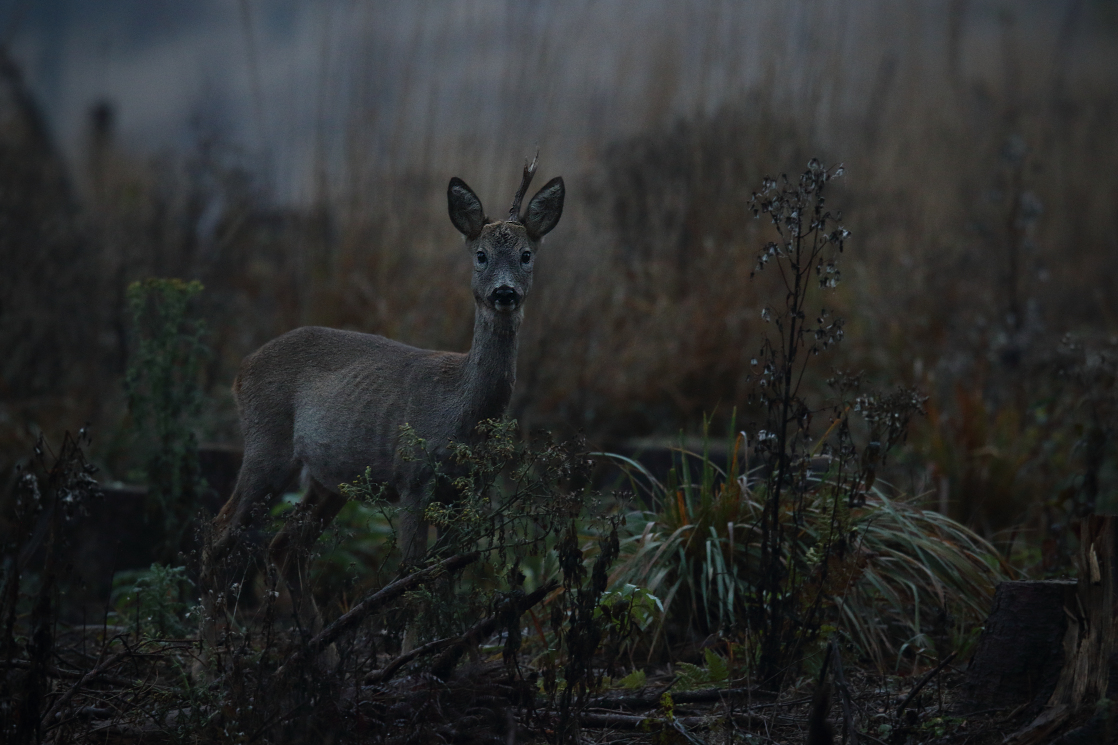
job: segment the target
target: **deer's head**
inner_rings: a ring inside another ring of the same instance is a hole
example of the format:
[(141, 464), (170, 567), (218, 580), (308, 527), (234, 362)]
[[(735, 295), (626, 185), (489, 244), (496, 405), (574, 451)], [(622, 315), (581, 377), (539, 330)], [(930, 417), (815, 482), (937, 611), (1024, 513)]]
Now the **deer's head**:
[(537, 159), (526, 165), (521, 185), (515, 196), (507, 220), (492, 220), (486, 216), (480, 200), (465, 182), (456, 177), (451, 179), (448, 189), (448, 204), (451, 221), (464, 236), (473, 258), (472, 288), (478, 306), (500, 314), (510, 314), (519, 311), (532, 285), (534, 262), (541, 238), (556, 226), (562, 214), (565, 192), (563, 178), (557, 177), (545, 184), (530, 201), (525, 211), (520, 213), (521, 202), (536, 169)]

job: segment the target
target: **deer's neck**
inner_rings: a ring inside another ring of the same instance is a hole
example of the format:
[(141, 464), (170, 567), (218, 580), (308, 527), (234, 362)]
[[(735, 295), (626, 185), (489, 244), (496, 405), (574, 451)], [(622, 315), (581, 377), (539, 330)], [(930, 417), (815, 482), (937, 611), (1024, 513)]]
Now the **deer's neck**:
[(472, 346), (467, 356), (464, 372), (465, 413), (464, 424), (473, 430), (477, 422), (487, 419), (498, 419), (504, 415), (510, 401), (516, 377), (517, 340), (522, 314), (522, 309), (511, 313), (498, 313), (480, 304), (475, 310), (475, 322)]

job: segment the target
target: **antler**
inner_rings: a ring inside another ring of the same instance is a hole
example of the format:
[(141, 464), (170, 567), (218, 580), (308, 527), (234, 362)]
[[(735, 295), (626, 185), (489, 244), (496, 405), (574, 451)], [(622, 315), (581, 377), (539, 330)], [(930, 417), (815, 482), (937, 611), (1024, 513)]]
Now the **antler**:
[(538, 156), (539, 154), (538, 149), (532, 161), (529, 165), (526, 158), (521, 184), (513, 199), (509, 214), (509, 222), (520, 222), (520, 218), (519, 214), (522, 200), (535, 173), (538, 165)]

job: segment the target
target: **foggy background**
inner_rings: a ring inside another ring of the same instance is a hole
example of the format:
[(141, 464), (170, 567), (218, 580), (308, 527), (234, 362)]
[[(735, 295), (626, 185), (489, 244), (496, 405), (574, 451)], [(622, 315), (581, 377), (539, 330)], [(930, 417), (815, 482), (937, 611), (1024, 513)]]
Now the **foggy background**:
[[(759, 309), (773, 302), (771, 278), (748, 279), (765, 232), (747, 206), (763, 175), (799, 174), (812, 156), (846, 168), (830, 199), (851, 229), (841, 286), (830, 301), (848, 320), (847, 339), (813, 382), (824, 396), (827, 366), (865, 370), (881, 385), (914, 384), (929, 394), (930, 415), (909, 445), (909, 488), (965, 503), (970, 492), (1005, 491), (1005, 521), (1064, 476), (1021, 471), (1042, 449), (991, 443), (1036, 425), (1034, 394), (1056, 383), (1044, 366), (1067, 331), (1106, 343), (1118, 330), (1114, 279), (1118, 263), (1118, 5), (1111, 0), (906, 2), (840, 1), (388, 2), (196, 1), (0, 2), (0, 218), (0, 447), (14, 459), (38, 430), (57, 432), (91, 420), (102, 434), (101, 461), (110, 473), (125, 469), (127, 417), (119, 384), (131, 342), (123, 288), (146, 275), (198, 278), (206, 285), (198, 310), (210, 324), (203, 440), (237, 443), (239, 435), (228, 389), (241, 358), (268, 339), (300, 324), (315, 323), (381, 333), (415, 345), (464, 351), (472, 329), (467, 256), (446, 216), (445, 183), (456, 174), (477, 190), (491, 215), (508, 207), (524, 159), (540, 148), (540, 182), (563, 174), (568, 188), (567, 212), (544, 246), (522, 336), (517, 389), (511, 412), (525, 429), (582, 430), (598, 442), (699, 431), (705, 413), (721, 426), (751, 390), (749, 363), (765, 330)], [(976, 465), (967, 453), (992, 453), (1014, 465), (1005, 484)]]
[(4, 38), (67, 158), (80, 159), (91, 105), (108, 101), (116, 110), (118, 138), (134, 153), (189, 148), (200, 127), (213, 128), (251, 155), (281, 202), (308, 202), (323, 188), (341, 192), (372, 171), (452, 169), (479, 162), (492, 164), (473, 180), (514, 180), (508, 165), (539, 144), (547, 167), (563, 172), (588, 168), (608, 141), (669, 123), (679, 116), (708, 116), (755, 93), (802, 118), (809, 137), (843, 156), (899, 108), (911, 119), (947, 114), (961, 87), (1028, 99), (1058, 97), (1070, 84), (1104, 91), (1115, 82), (1113, 2), (875, 2), (863, 0), (804, 2), (501, 2), (419, 3), (261, 0), (173, 2), (163, 0), (23, 1), (0, 5)]

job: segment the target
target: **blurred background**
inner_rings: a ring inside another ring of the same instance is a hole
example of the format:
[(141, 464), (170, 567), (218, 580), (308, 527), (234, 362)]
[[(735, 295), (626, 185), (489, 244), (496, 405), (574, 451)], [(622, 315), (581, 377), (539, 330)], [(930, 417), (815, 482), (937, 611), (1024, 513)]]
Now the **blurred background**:
[(379, 2), (372, 0), (200, 0), (189, 3), (154, 0), (5, 0), (0, 3), (0, 465), (7, 474), (36, 438), (93, 423), (95, 458), (111, 479), (128, 478), (130, 423), (122, 381), (134, 342), (125, 289), (146, 276), (198, 279), (206, 288), (192, 300), (208, 328), (201, 384), (206, 398), (195, 426), (201, 441), (237, 445), (239, 434), (229, 389), (242, 356), (291, 327), (319, 324), (379, 333), (418, 346), (465, 351), (473, 329), (468, 257), (446, 215), (445, 183), (464, 177), (494, 215), (509, 205), (524, 159), (540, 149), (540, 182), (561, 174), (569, 187), (565, 215), (544, 245), (522, 335), (517, 388), (511, 412), (525, 430), (581, 431), (600, 447), (700, 432), (706, 414), (721, 433), (737, 406), (747, 430), (751, 363), (766, 327), (759, 310), (781, 300), (771, 276), (749, 279), (766, 234), (748, 204), (764, 175), (799, 175), (812, 157), (846, 168), (828, 198), (849, 229), (841, 286), (825, 302), (847, 319), (846, 337), (808, 382), (825, 399), (828, 369), (866, 370), (867, 385), (917, 385), (929, 399), (890, 475), (899, 487), (1010, 546), (1020, 530), (1033, 531), (1034, 563), (1052, 562), (1059, 527), (1070, 514), (1115, 500), (1116, 467), (1114, 357), (1118, 325), (1118, 6), (1114, 0), (912, 0), (694, 0)]

